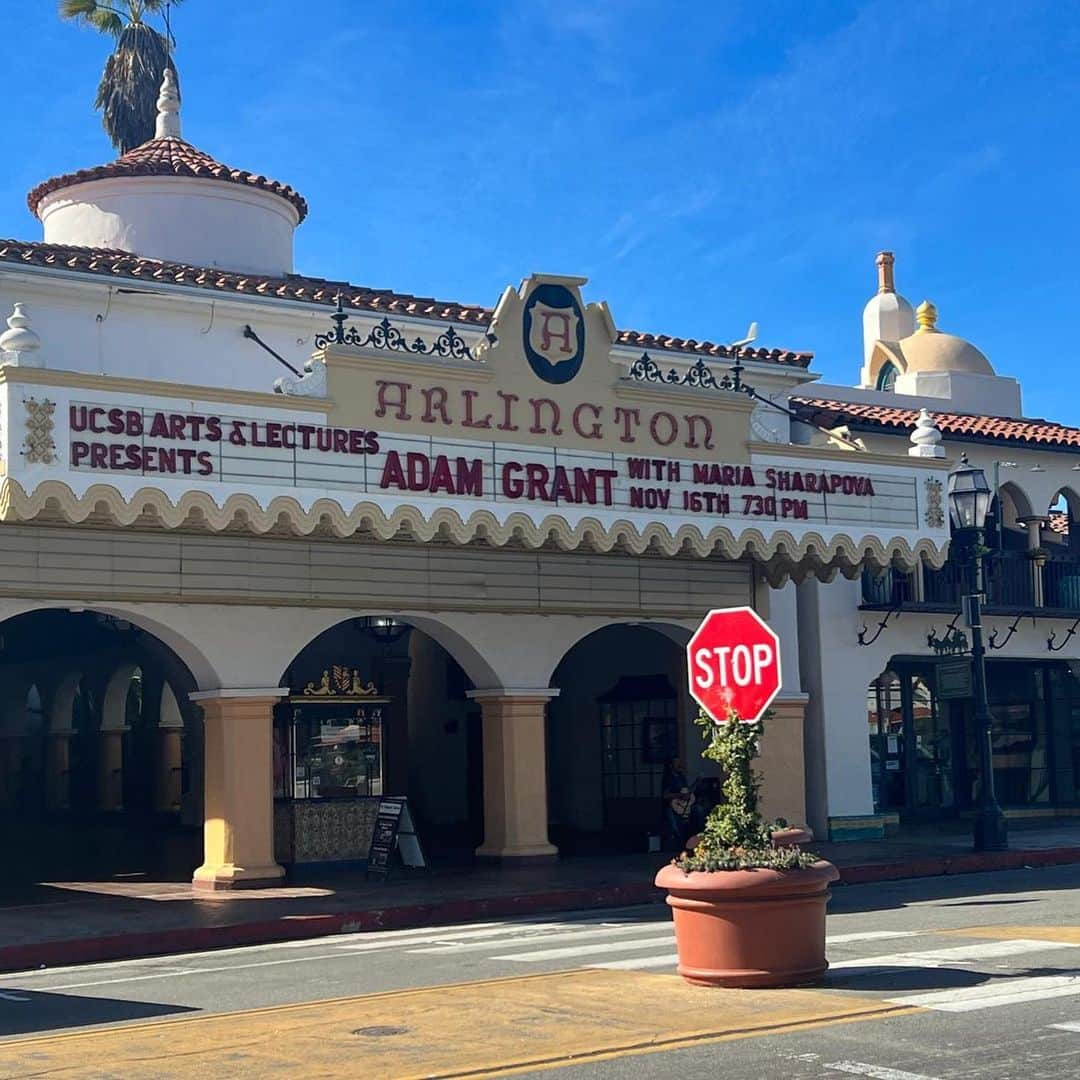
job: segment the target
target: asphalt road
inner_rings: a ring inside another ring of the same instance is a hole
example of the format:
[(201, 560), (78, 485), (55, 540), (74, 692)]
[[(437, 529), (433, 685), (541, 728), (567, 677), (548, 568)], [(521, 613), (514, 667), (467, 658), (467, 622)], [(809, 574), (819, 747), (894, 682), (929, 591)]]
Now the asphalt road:
[(516, 1073), (591, 1078), (721, 1074), (726, 1078), (838, 1078), (847, 1075), (892, 1080), (1080, 1078), (1080, 866), (838, 888), (828, 921), (830, 972), (822, 989), (748, 993), (687, 988), (674, 974), (674, 946), (668, 910), (662, 905), (432, 929), (336, 936), (313, 941), (0, 975), (0, 1076), (169, 1076), (173, 1043), (191, 1048), (182, 1070), (189, 1073), (203, 1054), (220, 1076), (262, 1075), (272, 1062), (281, 1075), (348, 1075), (358, 1069), (373, 1077)]

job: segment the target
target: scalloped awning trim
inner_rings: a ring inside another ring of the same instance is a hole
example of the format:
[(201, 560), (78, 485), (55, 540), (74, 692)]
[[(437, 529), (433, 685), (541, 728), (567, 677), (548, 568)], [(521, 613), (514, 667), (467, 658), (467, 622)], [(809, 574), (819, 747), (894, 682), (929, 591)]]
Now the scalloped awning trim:
[(454, 509), (443, 507), (429, 515), (407, 503), (388, 513), (375, 503), (361, 502), (347, 512), (335, 499), (319, 498), (307, 510), (292, 496), (275, 496), (265, 508), (250, 494), (233, 494), (219, 505), (207, 491), (188, 491), (175, 503), (160, 488), (141, 488), (127, 499), (112, 485), (94, 484), (80, 497), (65, 483), (53, 480), (43, 482), (28, 493), (17, 480), (5, 478), (0, 486), (0, 522), (13, 523), (60, 521), (72, 525), (86, 523), (138, 527), (307, 536), (317, 533), (343, 538), (361, 535), (384, 541), (406, 538), (421, 542), (448, 540), (462, 545), (480, 541), (498, 547), (514, 544), (536, 549), (552, 544), (567, 552), (584, 548), (606, 553), (617, 549), (631, 554), (692, 555), (702, 558), (751, 559), (761, 564), (770, 583), (777, 584), (790, 577), (798, 581), (812, 575), (826, 582), (840, 573), (853, 579), (864, 566), (912, 568), (921, 561), (940, 569), (948, 552), (924, 537), (913, 545), (901, 536), (883, 542), (878, 536), (837, 534), (828, 539), (813, 531), (797, 537), (784, 528), (766, 534), (754, 527), (735, 532), (723, 525), (704, 532), (690, 524), (673, 531), (656, 521), (642, 528), (624, 518), (607, 525), (589, 516), (572, 525), (559, 515), (547, 515), (540, 522), (519, 511), (500, 521), (490, 510), (478, 510), (463, 519)]

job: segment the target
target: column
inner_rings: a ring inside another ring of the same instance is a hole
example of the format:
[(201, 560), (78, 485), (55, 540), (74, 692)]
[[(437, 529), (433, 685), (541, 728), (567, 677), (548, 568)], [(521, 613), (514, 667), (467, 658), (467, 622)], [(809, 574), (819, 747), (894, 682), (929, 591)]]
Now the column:
[(182, 742), (184, 730), (183, 719), (174, 693), (167, 682), (162, 685), (155, 748), (156, 773), (154, 791), (154, 807), (157, 812), (174, 813), (180, 811), (181, 797)]
[(129, 729), (125, 727), (101, 728), (98, 734), (98, 763), (97, 786), (99, 809), (106, 812), (115, 812), (123, 809), (123, 738)]
[[(1031, 577), (1033, 606), (1038, 607), (1045, 606), (1043, 574), (1043, 567), (1033, 558), (1028, 561)], [(1042, 540), (1041, 531), (1046, 519), (1038, 516), (1017, 519), (1027, 526), (1027, 546), (1028, 552), (1033, 552), (1042, 547)]]
[(514, 689), (501, 688), (472, 691), (467, 696), (479, 702), (482, 710), (484, 781), (484, 842), (477, 850), (477, 856), (503, 859), (554, 856), (558, 850), (548, 842), (548, 833), (545, 720), (547, 703), (560, 692), (556, 689)]
[(261, 689), (227, 689), (193, 692), (188, 697), (202, 708), (204, 717), (204, 863), (194, 872), (194, 887), (215, 890), (265, 886), (278, 883), (285, 872), (274, 860), (273, 837), (272, 714), (277, 700), (289, 692), (284, 687)]
[(67, 809), (70, 804), (70, 739), (75, 733), (70, 727), (63, 730), (49, 730), (46, 734), (46, 805), (49, 810)]
[(411, 662), (408, 656), (388, 655), (379, 660), (380, 688), (384, 694), (392, 699), (382, 731), (383, 749), (383, 793), (387, 795), (407, 795), (409, 790), (409, 736), (407, 715), (409, 675)]

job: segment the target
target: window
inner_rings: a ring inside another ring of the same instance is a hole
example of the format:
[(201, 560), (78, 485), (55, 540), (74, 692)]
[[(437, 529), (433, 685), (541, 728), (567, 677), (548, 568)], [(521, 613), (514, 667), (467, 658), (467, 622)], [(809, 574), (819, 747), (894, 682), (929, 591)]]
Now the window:
[(383, 703), (346, 708), (318, 705), (292, 708), (290, 720), (277, 726), (278, 737), (275, 748), (275, 796), (297, 799), (382, 795), (383, 747)]
[(892, 392), (895, 390), (895, 385), (898, 374), (896, 366), (891, 361), (886, 361), (879, 371), (876, 383), (876, 389), (881, 391)]

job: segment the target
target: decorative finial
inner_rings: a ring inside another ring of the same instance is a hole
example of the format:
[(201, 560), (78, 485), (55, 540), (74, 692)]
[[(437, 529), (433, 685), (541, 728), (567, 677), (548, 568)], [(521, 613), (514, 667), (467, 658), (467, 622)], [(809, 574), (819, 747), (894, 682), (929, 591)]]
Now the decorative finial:
[(174, 70), (166, 66), (157, 103), (157, 113), (155, 139), (173, 138), (181, 139), (181, 131), (179, 114), (180, 100)]
[(40, 348), (41, 341), (39, 335), (31, 329), (30, 322), (23, 303), (16, 302), (12, 314), (6, 319), (9, 329), (0, 335), (0, 355), (5, 363), (20, 366), (40, 366), (40, 362), (35, 355)]
[(876, 257), (876, 264), (878, 268), (878, 293), (895, 293), (894, 273), (893, 269), (895, 260), (894, 253), (887, 251), (881, 251)]
[(945, 449), (941, 446), (942, 434), (937, 427), (934, 417), (926, 408), (920, 409), (915, 428), (910, 437), (911, 446), (908, 451), (909, 456), (916, 457), (945, 458)]
[(935, 305), (928, 300), (924, 300), (916, 310), (916, 320), (919, 326), (918, 332), (936, 332), (936, 325), (938, 313)]

